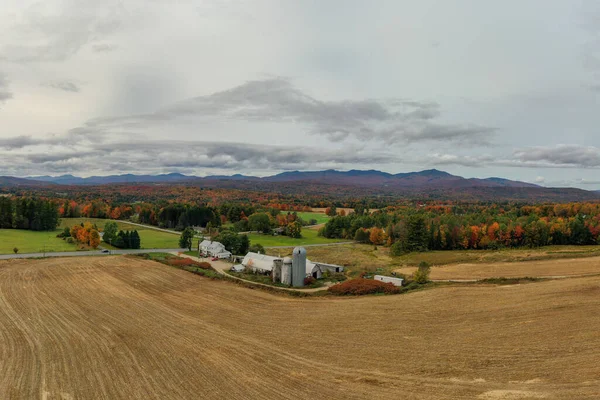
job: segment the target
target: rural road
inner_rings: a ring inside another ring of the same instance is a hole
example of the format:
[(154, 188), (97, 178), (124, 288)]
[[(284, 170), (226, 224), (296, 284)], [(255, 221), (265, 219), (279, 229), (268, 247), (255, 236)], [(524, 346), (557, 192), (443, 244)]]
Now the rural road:
[(9, 259), (35, 258), (54, 257), (68, 257), (91, 256), (116, 255), (151, 253), (170, 253), (187, 251), (187, 249), (131, 249), (127, 250), (112, 250), (108, 253), (104, 253), (100, 251), (84, 251), (62, 252), (31, 253), (15, 254), (6, 254), (0, 255), (0, 260)]
[(141, 224), (128, 221), (124, 220), (109, 220), (111, 221), (124, 223), (149, 229), (155, 230), (168, 233), (177, 235), (181, 235), (181, 232), (160, 228), (154, 226)]
[[(214, 270), (220, 274), (241, 281), (251, 284), (261, 286), (267, 287), (273, 289), (278, 289), (290, 291), (295, 291), (305, 293), (309, 293), (327, 290), (328, 286), (321, 287), (317, 288), (307, 289), (302, 289), (290, 288), (274, 286), (252, 281), (240, 278), (232, 275), (227, 272), (232, 264), (220, 260), (218, 261), (210, 261), (211, 264)], [(172, 252), (171, 254), (177, 255), (180, 257), (188, 258), (197, 262), (203, 262), (207, 260), (196, 257), (184, 254), (180, 254), (176, 252)]]

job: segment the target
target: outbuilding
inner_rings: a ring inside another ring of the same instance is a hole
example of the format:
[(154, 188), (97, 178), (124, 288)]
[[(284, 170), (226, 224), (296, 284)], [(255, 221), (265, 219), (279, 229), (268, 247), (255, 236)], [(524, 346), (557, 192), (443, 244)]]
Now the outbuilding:
[(384, 276), (380, 275), (376, 275), (375, 274), (374, 279), (375, 280), (386, 283), (391, 283), (395, 286), (401, 287), (403, 284), (403, 279), (399, 278)]

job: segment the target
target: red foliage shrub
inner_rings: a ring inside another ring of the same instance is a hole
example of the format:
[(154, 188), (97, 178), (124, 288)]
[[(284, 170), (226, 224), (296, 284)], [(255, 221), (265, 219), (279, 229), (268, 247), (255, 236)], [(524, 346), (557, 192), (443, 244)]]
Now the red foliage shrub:
[(203, 269), (211, 269), (212, 267), (210, 263), (206, 262), (198, 262), (200, 263), (196, 263), (196, 266)]
[(391, 294), (400, 293), (401, 289), (390, 283), (385, 283), (369, 279), (358, 278), (342, 282), (344, 283), (337, 284), (328, 288), (329, 292), (336, 295), (363, 295), (380, 293)]
[(314, 277), (310, 276), (309, 277), (305, 277), (304, 281), (304, 285), (306, 286), (310, 286), (311, 285), (316, 281)]
[(181, 267), (187, 266), (191, 266), (196, 267), (203, 269), (209, 269), (212, 267), (210, 263), (206, 262), (197, 262), (188, 258), (171, 258), (166, 261), (172, 266)]

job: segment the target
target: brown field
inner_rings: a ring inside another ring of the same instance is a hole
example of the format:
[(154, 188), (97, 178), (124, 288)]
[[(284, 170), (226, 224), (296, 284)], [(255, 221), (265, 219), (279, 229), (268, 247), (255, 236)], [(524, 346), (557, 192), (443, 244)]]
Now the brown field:
[[(345, 266), (348, 275), (354, 277), (363, 272), (388, 274), (394, 271), (414, 271), (409, 267), (416, 267), (421, 261), (425, 261), (436, 267), (450, 268), (449, 271), (456, 271), (454, 265), (465, 264), (489, 265), (505, 267), (507, 263), (523, 262), (523, 267), (534, 261), (564, 260), (564, 264), (560, 263), (556, 264), (567, 266), (572, 263), (575, 269), (571, 271), (557, 271), (551, 275), (576, 275), (585, 274), (596, 271), (600, 274), (600, 267), (596, 268), (597, 262), (592, 260), (600, 257), (600, 246), (551, 246), (532, 249), (526, 248), (495, 250), (473, 250), (433, 251), (422, 253), (412, 253), (396, 257), (390, 256), (390, 249), (386, 247), (354, 243), (354, 244), (319, 247), (307, 247), (307, 255), (311, 260), (331, 263)], [(292, 248), (288, 249), (267, 249), (267, 254), (285, 256), (291, 254)], [(524, 276), (520, 270), (518, 276)], [(538, 265), (546, 265), (545, 262)]]
[(0, 262), (0, 399), (446, 399), (600, 399), (600, 277), (578, 278), (509, 286), (476, 285), (449, 286), (402, 295), (355, 298), (294, 298), (253, 290), (222, 281), (214, 281), (151, 261), (121, 257), (20, 260)]
[[(583, 276), (588, 275), (600, 275), (600, 257), (588, 257), (590, 258), (568, 259), (562, 259), (505, 263), (501, 262), (495, 263), (484, 263), (474, 264), (470, 263), (460, 264), (454, 264), (442, 266), (436, 266), (431, 269), (430, 278), (434, 280), (465, 280), (501, 277), (511, 278), (518, 277), (538, 277), (542, 278), (563, 277)], [(416, 269), (415, 267), (398, 268), (395, 272), (411, 275)]]

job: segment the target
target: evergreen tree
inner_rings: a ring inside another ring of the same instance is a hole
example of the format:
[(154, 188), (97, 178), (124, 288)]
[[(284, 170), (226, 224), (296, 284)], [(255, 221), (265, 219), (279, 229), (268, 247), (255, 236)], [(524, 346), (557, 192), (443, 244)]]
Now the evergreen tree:
[(130, 235), (130, 244), (132, 249), (140, 249), (141, 247), (141, 240), (137, 230), (133, 230)]
[(408, 223), (408, 233), (406, 249), (409, 251), (423, 251), (427, 250), (428, 244), (428, 235), (426, 223), (424, 217), (420, 215), (414, 215), (409, 218)]

